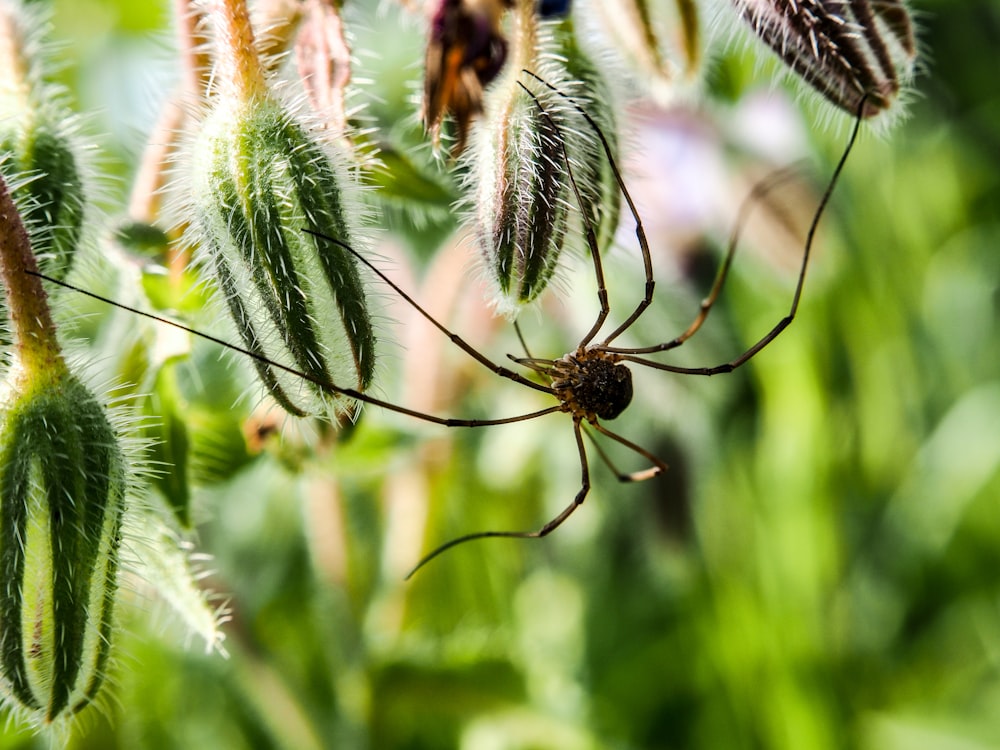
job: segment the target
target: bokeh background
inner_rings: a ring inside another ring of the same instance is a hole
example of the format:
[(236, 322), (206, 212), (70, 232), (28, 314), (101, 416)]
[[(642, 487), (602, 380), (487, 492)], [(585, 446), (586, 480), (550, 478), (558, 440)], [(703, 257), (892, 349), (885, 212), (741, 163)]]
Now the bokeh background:
[[(73, 748), (462, 748), (476, 750), (625, 748), (971, 750), (1000, 747), (1000, 81), (996, 75), (1000, 2), (913, 1), (925, 55), (906, 119), (880, 135), (864, 131), (823, 223), (798, 319), (743, 370), (710, 379), (636, 372), (636, 401), (613, 427), (668, 461), (670, 473), (640, 485), (619, 485), (595, 456), (592, 497), (556, 534), (543, 541), (487, 540), (456, 548), (405, 582), (402, 577), (424, 552), (456, 535), (481, 529), (533, 529), (564, 506), (579, 487), (579, 466), (569, 420), (559, 417), (481, 431), (446, 430), (368, 408), (342, 436), (285, 426), (258, 451), (239, 430), (262, 419), (236, 364), (201, 343), (171, 372), (198, 457), (190, 475), (191, 541), (210, 573), (202, 583), (229, 602), (224, 656), (206, 650), (141, 583), (131, 583), (122, 603), (115, 700), (83, 717), (69, 742)], [(625, 167), (655, 252), (657, 302), (628, 336), (637, 344), (667, 340), (685, 327), (708, 287), (741, 198), (768, 169), (806, 157), (801, 180), (759, 209), (727, 288), (704, 329), (668, 362), (707, 365), (730, 360), (779, 320), (789, 305), (805, 228), (850, 127), (774, 81), (760, 50), (715, 45), (704, 95), (666, 110), (640, 100), (628, 106)], [(51, 6), (58, 72), (96, 145), (105, 211), (120, 214), (136, 164), (175, 73), (168, 2), (53, 0)], [(452, 200), (457, 194), (449, 163), (425, 159), (427, 183), (409, 195), (401, 178), (372, 200), (384, 266), (435, 313), (496, 359), (520, 349), (507, 322), (491, 318)], [(539, 409), (535, 396), (473, 365), (382, 287), (383, 358), (378, 391), (394, 401), (458, 417)], [(348, 19), (360, 57), (355, 98), (382, 145), (389, 173), (414, 142), (422, 47), (419, 22), (391, 3), (348, 3)], [(533, 353), (556, 355), (571, 348), (596, 314), (591, 270), (581, 263), (522, 325)], [(626, 310), (643, 284), (628, 216), (606, 260), (614, 310)], [(93, 305), (62, 299), (87, 311), (95, 358), (114, 362), (103, 318)], [(0, 735), (1, 748), (48, 747), (48, 741), (14, 725)], [(612, 449), (616, 461), (632, 469), (635, 457)]]

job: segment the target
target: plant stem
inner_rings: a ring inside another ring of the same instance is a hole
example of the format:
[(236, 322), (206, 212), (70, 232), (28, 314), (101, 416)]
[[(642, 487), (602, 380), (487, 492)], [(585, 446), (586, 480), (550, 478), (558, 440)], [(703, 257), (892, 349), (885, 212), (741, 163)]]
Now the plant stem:
[(29, 65), (24, 55), (22, 30), (19, 26), (11, 9), (4, 5), (0, 5), (0, 70), (6, 71), (0, 78), (0, 112), (6, 115), (30, 109), (28, 103), (30, 98)]
[(38, 272), (38, 267), (32, 251), (28, 235), (4, 178), (0, 175), (0, 275), (6, 294), (6, 304), (17, 354), (16, 361), (25, 373), (47, 371), (54, 374), (65, 369), (56, 334), (56, 328), (50, 312), (47, 295), (38, 276), (31, 275), (25, 271)]
[(216, 34), (217, 70), (224, 95), (243, 101), (249, 101), (263, 97), (267, 92), (264, 71), (255, 46), (253, 31), (245, 0), (213, 0), (209, 5), (209, 12)]

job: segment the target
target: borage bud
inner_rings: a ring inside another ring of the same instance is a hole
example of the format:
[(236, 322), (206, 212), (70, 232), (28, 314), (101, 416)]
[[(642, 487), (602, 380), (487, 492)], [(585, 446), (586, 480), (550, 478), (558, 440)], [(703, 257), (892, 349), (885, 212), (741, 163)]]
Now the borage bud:
[[(281, 104), (265, 96), (248, 101), (222, 102), (204, 121), (192, 154), (193, 214), (200, 251), (213, 271), (246, 348), (326, 382), (364, 391), (374, 372), (374, 338), (363, 285), (355, 259), (347, 250), (302, 231), (309, 227), (350, 245), (353, 241), (337, 167), (344, 170)], [(324, 413), (329, 406), (341, 411), (349, 406), (313, 385), (256, 359), (257, 372), (273, 397), (289, 412), (298, 416)]]
[(587, 219), (581, 219), (578, 229), (582, 237), (589, 228), (594, 232), (599, 248), (607, 248), (611, 243), (619, 221), (622, 195), (609, 159), (595, 132), (577, 107), (585, 111), (599, 129), (613, 158), (617, 161), (619, 153), (618, 122), (615, 97), (602, 66), (588, 55), (579, 44), (572, 19), (566, 19), (554, 27), (551, 34), (543, 34), (542, 50), (554, 49), (548, 64), (542, 67), (541, 76), (546, 79), (571, 81), (573, 103), (563, 102), (558, 110), (566, 124), (565, 145), (573, 166), (580, 211)]
[(60, 351), (55, 328), (39, 278), (26, 272), (37, 270), (28, 237), (5, 181), (0, 176), (0, 279), (5, 289), (14, 349), (0, 389), (0, 602), (0, 686), (7, 701), (47, 723), (76, 712), (95, 699), (103, 683), (111, 645), (113, 607), (117, 591), (120, 532), (128, 472), (120, 441), (104, 407), (67, 368)]
[(120, 532), (126, 485), (125, 464), (119, 442), (102, 406), (76, 378), (64, 370), (54, 377), (23, 378), (7, 385), (0, 406), (0, 573), (5, 583), (0, 589), (0, 672), (5, 693), (19, 705), (49, 722), (82, 709), (96, 697), (104, 680), (111, 642), (113, 605), (116, 597)]
[(570, 186), (561, 147), (561, 134), (553, 126), (554, 120), (546, 116), (529, 97), (522, 95), (513, 97), (508, 108), (491, 129), (491, 138), (485, 139), (477, 154), (480, 179), (480, 193), (477, 200), (477, 228), (490, 279), (495, 282), (499, 296), (498, 309), (509, 314), (535, 299), (545, 287), (555, 271), (564, 243), (568, 220)]
[[(357, 240), (349, 219), (358, 206), (345, 195), (352, 181), (346, 158), (329, 143), (321, 143), (284, 104), (271, 94), (257, 53), (245, 4), (236, 0), (214, 0), (206, 5), (215, 33), (218, 91), (214, 106), (200, 124), (187, 167), (192, 184), (189, 216), (201, 259), (212, 269), (245, 347), (261, 357), (304, 372), (316, 380), (362, 391), (369, 385), (374, 371), (374, 336), (358, 265), (352, 254), (338, 244), (322, 240), (304, 230), (318, 231), (352, 247)], [(274, 399), (293, 415), (341, 415), (354, 404), (260, 359), (254, 360), (258, 374)]]
[(911, 76), (916, 52), (913, 29), (908, 10), (900, 0), (733, 0), (734, 5), (759, 38), (769, 45), (787, 66), (837, 107), (853, 115), (857, 113), (863, 97), (867, 95), (862, 116), (872, 117), (890, 108)]
[[(678, 84), (685, 78), (691, 79), (697, 73), (702, 56), (700, 26), (697, 5), (693, 0), (675, 0), (674, 4), (644, 0), (593, 0), (602, 33), (608, 36), (620, 58), (636, 73), (638, 80), (659, 103), (670, 103), (676, 98)], [(683, 62), (677, 62), (673, 48), (678, 45), (666, 43), (667, 38), (678, 41)]]
[(39, 57), (41, 25), (34, 14), (12, 2), (0, 2), (0, 171), (14, 186), (13, 195), (28, 230), (41, 271), (51, 276), (63, 279), (70, 269), (79, 240), (84, 218), (85, 198), (75, 134), (75, 118), (64, 105), (64, 97), (59, 89), (43, 81)]
[[(617, 220), (620, 197), (603, 148), (583, 111), (609, 132), (609, 148), (615, 148), (612, 96), (600, 96), (605, 86), (596, 66), (576, 47), (570, 21), (538, 30), (529, 3), (519, 6), (512, 48), (516, 62), (488, 95), (486, 116), (479, 130), (469, 176), (477, 182), (476, 223), (478, 238), (490, 281), (494, 283), (499, 311), (511, 315), (538, 297), (555, 274), (569, 235), (585, 237), (592, 231), (599, 247), (610, 238)], [(581, 97), (570, 100), (565, 92), (578, 85)], [(521, 72), (521, 68), (542, 73), (540, 80)]]

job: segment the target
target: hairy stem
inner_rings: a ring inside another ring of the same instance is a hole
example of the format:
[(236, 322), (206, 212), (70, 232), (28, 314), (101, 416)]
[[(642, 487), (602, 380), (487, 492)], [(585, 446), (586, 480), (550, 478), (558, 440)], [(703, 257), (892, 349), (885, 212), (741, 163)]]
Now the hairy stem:
[(0, 175), (0, 277), (5, 288), (7, 309), (20, 365), (25, 371), (34, 372), (42, 370), (63, 371), (65, 367), (57, 340), (56, 329), (49, 309), (47, 296), (39, 278), (25, 271), (37, 272), (38, 268), (28, 235), (5, 180)]

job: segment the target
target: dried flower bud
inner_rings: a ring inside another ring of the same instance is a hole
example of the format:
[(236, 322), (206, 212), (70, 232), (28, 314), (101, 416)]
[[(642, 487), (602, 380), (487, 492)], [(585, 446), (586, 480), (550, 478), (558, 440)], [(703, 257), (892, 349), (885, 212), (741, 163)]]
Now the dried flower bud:
[(126, 486), (126, 470), (119, 440), (103, 408), (91, 393), (64, 368), (55, 374), (37, 373), (8, 382), (0, 399), (0, 572), (6, 584), (0, 589), (0, 682), (9, 699), (47, 722), (78, 711), (94, 700), (104, 681), (111, 643), (113, 608), (116, 596), (121, 524)]
[(836, 106), (851, 114), (857, 114), (863, 97), (867, 95), (863, 116), (872, 117), (891, 107), (911, 75), (916, 52), (912, 24), (907, 10), (901, 0), (733, 0), (737, 10), (754, 31), (793, 71)]
[(430, 36), (425, 55), (425, 88), (422, 119), (436, 141), (443, 118), (449, 114), (455, 116), (458, 138), (454, 151), (457, 155), (464, 149), (471, 121), (482, 112), (484, 87), (495, 79), (506, 63), (508, 43), (501, 30), (501, 22), (504, 12), (514, 5), (514, 0), (486, 0), (480, 3), (471, 3), (466, 0), (441, 0), (431, 22)]
[(303, 20), (295, 42), (295, 54), (299, 76), (314, 111), (322, 114), (334, 133), (343, 133), (347, 125), (345, 94), (351, 75), (350, 58), (351, 54), (340, 12), (332, 0), (308, 0), (302, 4)]
[[(354, 241), (341, 174), (347, 169), (280, 104), (266, 96), (242, 100), (223, 99), (203, 122), (191, 156), (191, 218), (195, 224), (195, 238), (206, 265), (212, 269), (245, 347), (270, 359), (294, 367), (324, 381), (359, 390), (367, 388), (374, 371), (374, 336), (356, 260), (345, 250), (302, 231), (309, 227), (349, 244)], [(289, 412), (299, 416), (325, 413), (329, 407), (342, 411), (350, 405), (313, 385), (256, 359), (257, 372), (273, 397)]]
[(75, 118), (64, 106), (61, 91), (42, 80), (38, 58), (40, 24), (34, 15), (12, 3), (0, 3), (0, 171), (14, 187), (13, 195), (28, 229), (40, 268), (49, 275), (63, 279), (71, 267), (83, 225), (85, 200), (74, 130)]

